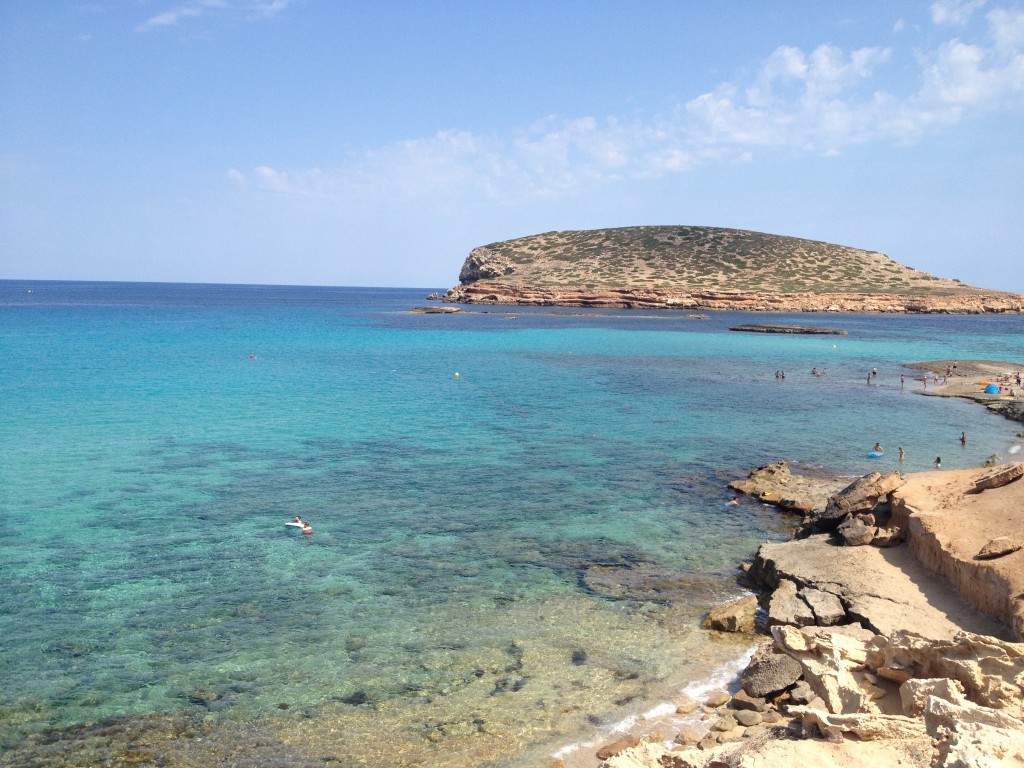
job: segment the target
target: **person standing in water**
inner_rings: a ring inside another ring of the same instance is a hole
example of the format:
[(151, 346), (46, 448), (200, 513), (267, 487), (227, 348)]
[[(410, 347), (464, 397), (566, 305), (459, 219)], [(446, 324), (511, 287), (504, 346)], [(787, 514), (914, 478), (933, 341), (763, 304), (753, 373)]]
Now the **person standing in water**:
[(941, 457), (937, 456), (934, 463), (935, 465), (936, 470), (941, 470)]
[(904, 463), (905, 457), (905, 452), (903, 448), (902, 447), (898, 447), (899, 457), (899, 462), (900, 464)]
[(960, 441), (962, 445), (962, 446), (966, 446), (967, 440), (966, 432), (962, 432), (961, 435)]

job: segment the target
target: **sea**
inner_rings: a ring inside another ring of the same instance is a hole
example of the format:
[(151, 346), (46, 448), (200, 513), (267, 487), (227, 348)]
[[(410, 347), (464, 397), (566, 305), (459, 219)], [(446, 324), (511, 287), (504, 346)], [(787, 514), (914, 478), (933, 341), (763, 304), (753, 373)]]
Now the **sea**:
[[(1019, 445), (1021, 426), (964, 400), (926, 396), (913, 361), (975, 359), (1024, 361), (1024, 317), (1012, 316), (801, 315), (478, 307), (451, 314), (417, 314), (431, 289), (0, 281), (0, 765), (7, 766), (528, 766), (593, 764), (592, 745), (668, 712), (681, 693), (728, 685), (751, 650), (749, 640), (708, 633), (699, 626), (708, 607), (744, 593), (736, 570), (763, 541), (788, 538), (796, 520), (750, 498), (731, 506), (727, 483), (780, 458), (803, 468), (854, 476), (877, 470), (977, 467)], [(826, 326), (848, 335), (766, 335), (729, 331), (751, 321)], [(284, 524), (297, 515), (312, 523), (311, 536)], [(877, 441), (886, 448), (881, 459), (866, 456)]]

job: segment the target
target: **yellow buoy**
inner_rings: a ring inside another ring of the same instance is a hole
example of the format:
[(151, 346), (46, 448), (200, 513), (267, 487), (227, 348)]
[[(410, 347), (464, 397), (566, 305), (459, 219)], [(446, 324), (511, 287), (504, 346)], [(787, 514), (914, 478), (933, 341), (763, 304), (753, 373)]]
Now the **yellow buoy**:
[(460, 377), (460, 373), (459, 372), (455, 372), (454, 376), (457, 378)]

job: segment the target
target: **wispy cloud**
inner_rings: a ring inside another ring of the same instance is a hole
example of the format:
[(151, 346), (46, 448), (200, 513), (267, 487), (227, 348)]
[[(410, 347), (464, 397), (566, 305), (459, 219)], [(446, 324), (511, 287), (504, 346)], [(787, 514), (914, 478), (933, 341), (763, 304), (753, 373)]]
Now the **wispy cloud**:
[[(262, 166), (245, 173), (233, 169), (228, 176), (243, 187), (279, 195), (324, 197), (346, 200), (445, 199), (470, 194), (506, 201), (564, 196), (625, 179), (645, 179), (685, 172), (709, 163), (743, 163), (762, 153), (783, 151), (830, 155), (867, 142), (909, 143), (960, 120), (973, 111), (1020, 108), (1024, 103), (1024, 10), (992, 9), (985, 17), (986, 26), (981, 42), (967, 43), (956, 37), (917, 57), (920, 83), (914, 92), (897, 94), (881, 86), (894, 52), (885, 47), (866, 47), (847, 52), (829, 43), (809, 51), (780, 45), (746, 81), (724, 82), (712, 90), (681, 102), (670, 114), (628, 117), (546, 117), (512, 135), (501, 136), (449, 131), (366, 150), (340, 168), (288, 171)], [(936, 24), (949, 24), (978, 10), (982, 2), (936, 2), (931, 8)]]
[(148, 32), (158, 28), (175, 26), (182, 22), (204, 16), (211, 10), (233, 11), (255, 19), (272, 17), (283, 11), (291, 4), (292, 0), (190, 0), (168, 8), (150, 17), (136, 26), (136, 32)]
[(963, 26), (967, 23), (972, 15), (986, 4), (987, 0), (936, 0), (930, 7), (932, 21), (937, 25)]

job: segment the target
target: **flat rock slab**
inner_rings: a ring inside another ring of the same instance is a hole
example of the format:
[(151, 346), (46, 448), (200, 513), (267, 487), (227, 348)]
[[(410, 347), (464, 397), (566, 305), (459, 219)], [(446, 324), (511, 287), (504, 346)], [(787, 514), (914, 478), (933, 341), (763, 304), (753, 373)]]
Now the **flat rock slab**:
[(847, 331), (838, 329), (778, 324), (742, 324), (730, 328), (731, 331), (763, 333), (786, 334), (834, 335), (848, 335)]
[(815, 510), (824, 509), (831, 496), (849, 485), (850, 479), (793, 465), (785, 461), (780, 461), (754, 469), (746, 479), (729, 482), (729, 487), (756, 498), (764, 503), (801, 514), (807, 514)]
[(980, 560), (993, 559), (1005, 556), (1024, 548), (1024, 544), (1021, 540), (1006, 536), (1002, 536), (991, 540), (983, 547), (975, 557)]
[(909, 626), (926, 638), (949, 639), (962, 629), (1003, 638), (1010, 637), (1006, 627), (984, 616), (964, 602), (948, 582), (930, 572), (904, 547), (881, 549), (873, 547), (839, 547), (830, 543), (827, 535), (818, 535), (801, 540), (765, 543), (760, 547), (750, 575), (771, 589), (783, 579), (791, 580), (803, 589), (815, 589), (837, 596), (852, 619), (859, 621), (876, 633), (886, 635)]
[(974, 482), (975, 491), (979, 492), (997, 488), (1007, 485), (1024, 475), (1024, 462), (1016, 462), (1000, 465), (978, 477)]

